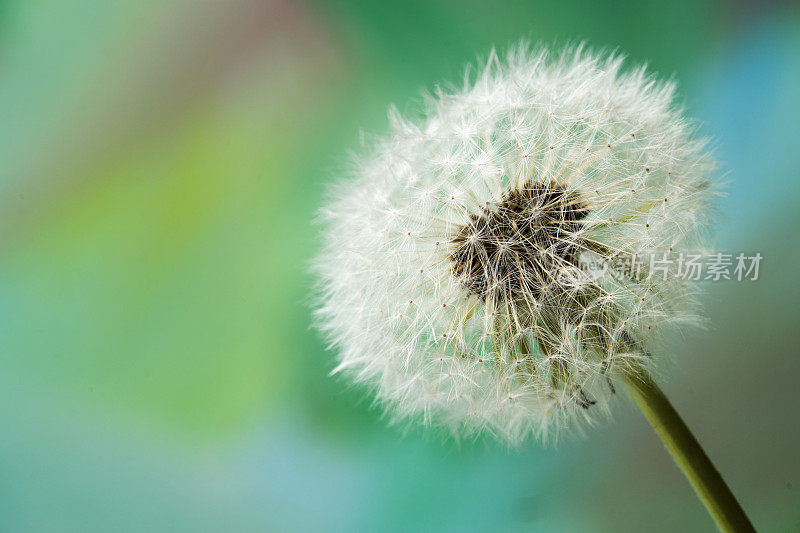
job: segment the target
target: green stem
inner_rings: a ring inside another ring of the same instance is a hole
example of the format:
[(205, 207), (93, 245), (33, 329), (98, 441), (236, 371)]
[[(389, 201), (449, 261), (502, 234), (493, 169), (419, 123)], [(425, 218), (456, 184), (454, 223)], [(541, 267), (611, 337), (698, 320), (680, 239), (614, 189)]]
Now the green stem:
[(754, 528), (740, 505), (729, 488), (696, 439), (667, 398), (650, 376), (643, 369), (627, 378), (627, 385), (634, 399), (663, 442), (677, 464), (684, 473), (722, 532), (755, 532)]

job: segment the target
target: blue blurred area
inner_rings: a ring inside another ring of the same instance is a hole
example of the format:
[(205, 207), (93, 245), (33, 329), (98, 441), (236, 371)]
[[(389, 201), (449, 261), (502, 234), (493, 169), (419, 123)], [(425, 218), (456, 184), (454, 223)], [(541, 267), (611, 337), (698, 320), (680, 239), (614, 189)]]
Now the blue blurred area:
[(800, 256), (791, 224), (800, 196), (797, 167), (800, 160), (800, 11), (793, 6), (678, 1), (670, 3), (422, 2), (397, 3), (255, 1), (71, 2), (7, 2), (0, 10), (0, 421), (0, 531), (707, 531), (713, 525), (651, 430), (623, 397), (613, 421), (552, 446), (532, 444), (510, 451), (489, 440), (456, 444), (429, 430), (388, 427), (365, 393), (327, 375), (333, 362), (310, 326), (308, 264), (318, 243), (312, 221), (326, 184), (347, 161), (347, 150), (357, 147), (360, 131), (382, 132), (389, 102), (403, 109), (442, 79), (457, 80), (464, 65), (489, 49), (527, 38), (548, 42), (586, 39), (591, 46), (616, 48), (678, 80), (686, 106), (713, 138), (729, 184), (720, 206), (719, 249), (763, 253), (762, 277), (758, 282), (709, 284), (705, 300), (711, 328), (674, 341), (676, 361), (666, 388), (762, 531), (791, 531), (800, 527), (800, 419), (796, 398)]
[(727, 49), (701, 67), (708, 73), (698, 76), (695, 111), (704, 124), (704, 130), (715, 139), (720, 160), (724, 162), (725, 176), (732, 183), (720, 206), (727, 219), (719, 228), (719, 243), (727, 246), (742, 244), (742, 233), (749, 233), (748, 237), (760, 239), (765, 235), (757, 222), (765, 213), (789, 217), (795, 209), (794, 203), (800, 196), (800, 181), (796, 170), (798, 142), (796, 133), (800, 119), (800, 105), (796, 105), (798, 87), (800, 83), (800, 63), (796, 52), (800, 47), (800, 39), (795, 18), (784, 19), (775, 14), (764, 20), (760, 20)]

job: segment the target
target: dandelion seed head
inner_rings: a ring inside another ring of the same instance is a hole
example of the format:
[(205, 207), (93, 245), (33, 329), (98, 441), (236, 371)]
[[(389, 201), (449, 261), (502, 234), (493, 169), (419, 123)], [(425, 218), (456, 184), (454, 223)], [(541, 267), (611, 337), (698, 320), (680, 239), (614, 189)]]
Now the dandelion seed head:
[(703, 249), (713, 209), (715, 164), (702, 140), (674, 103), (674, 85), (651, 78), (643, 69), (623, 69), (621, 56), (593, 54), (578, 46), (557, 54), (520, 45), (501, 59), (493, 53), (461, 89), (437, 90), (418, 117), (406, 118), (390, 109), (390, 132), (365, 149), (322, 212), (324, 247), (314, 263), (321, 280), (317, 320), (338, 356), (337, 370), (373, 387), (377, 400), (398, 419), (417, 419), (446, 426), (459, 436), (485, 432), (515, 444), (529, 435), (548, 436), (607, 412), (615, 381), (632, 364), (652, 365), (651, 347), (671, 324), (696, 322), (694, 291), (684, 279), (644, 275), (587, 277), (578, 262), (583, 252), (610, 261), (666, 250)]

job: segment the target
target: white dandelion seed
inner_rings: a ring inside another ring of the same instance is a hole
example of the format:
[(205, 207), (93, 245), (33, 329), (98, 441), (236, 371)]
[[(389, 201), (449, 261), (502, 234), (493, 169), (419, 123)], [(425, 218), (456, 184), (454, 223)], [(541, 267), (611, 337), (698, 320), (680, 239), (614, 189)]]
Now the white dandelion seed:
[(377, 141), (335, 190), (333, 200), (323, 209), (324, 249), (315, 262), (322, 288), (317, 320), (340, 358), (335, 369), (375, 388), (376, 398), (399, 419), (418, 418), (450, 428), (459, 436), (487, 432), (515, 444), (531, 434), (544, 436), (570, 424), (606, 412), (617, 380), (633, 367), (652, 365), (652, 346), (660, 331), (671, 324), (695, 322), (693, 292), (687, 282), (673, 276), (648, 276), (646, 269), (638, 274), (586, 276), (578, 261), (584, 253), (611, 263), (657, 252), (702, 249), (716, 188), (712, 179), (716, 167), (702, 140), (674, 103), (674, 85), (653, 79), (643, 68), (624, 71), (621, 56), (597, 56), (578, 47), (557, 55), (520, 46), (501, 60), (493, 52), (479, 73), (459, 90), (436, 92), (419, 118), (407, 120), (391, 110), (391, 132)]

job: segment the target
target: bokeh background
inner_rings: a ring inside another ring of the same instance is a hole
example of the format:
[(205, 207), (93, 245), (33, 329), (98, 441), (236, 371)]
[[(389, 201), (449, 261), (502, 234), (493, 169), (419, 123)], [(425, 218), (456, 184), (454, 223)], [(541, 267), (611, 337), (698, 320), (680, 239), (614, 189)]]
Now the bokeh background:
[(621, 396), (614, 421), (548, 447), (533, 442), (517, 451), (485, 439), (456, 445), (431, 431), (388, 428), (363, 391), (328, 376), (334, 361), (310, 326), (308, 263), (319, 243), (312, 222), (327, 183), (344, 167), (362, 132), (383, 132), (389, 103), (408, 109), (440, 80), (456, 80), (474, 57), (525, 38), (547, 42), (585, 40), (594, 47), (616, 48), (679, 82), (684, 105), (714, 139), (729, 184), (718, 234), (719, 249), (763, 253), (760, 280), (709, 284), (705, 299), (711, 327), (674, 341), (675, 364), (664, 386), (762, 531), (800, 531), (800, 260), (797, 218), (800, 193), (800, 13), (797, 4), (747, 1), (438, 1), (138, 0), (0, 1), (0, 531), (559, 531), (713, 531), (713, 523), (641, 415)]

